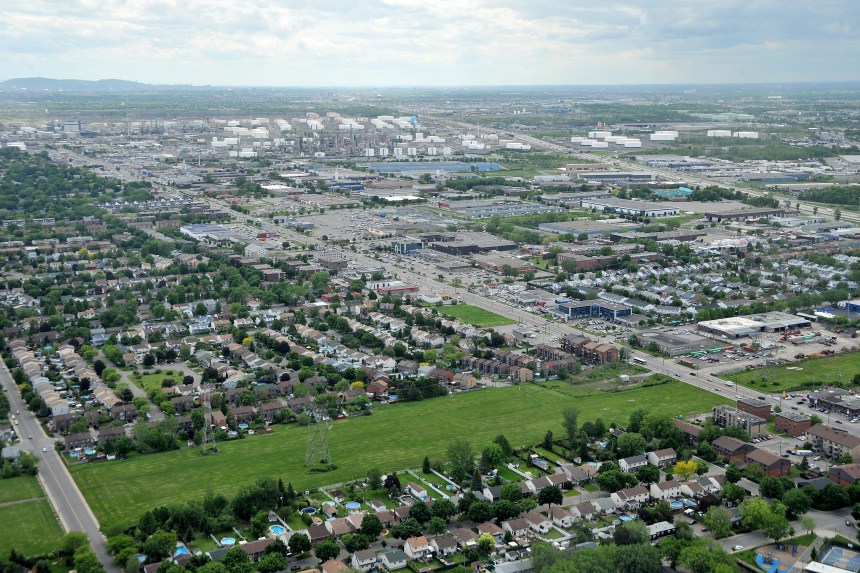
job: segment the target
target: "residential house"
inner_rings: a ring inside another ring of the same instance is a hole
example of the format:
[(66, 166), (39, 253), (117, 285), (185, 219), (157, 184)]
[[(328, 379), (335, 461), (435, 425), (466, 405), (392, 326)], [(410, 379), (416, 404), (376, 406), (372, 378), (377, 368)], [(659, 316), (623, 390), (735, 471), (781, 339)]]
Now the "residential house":
[(425, 536), (409, 537), (404, 544), (404, 553), (410, 558), (414, 560), (423, 560), (432, 556), (432, 548)]
[(717, 454), (725, 459), (729, 462), (739, 462), (743, 460), (747, 453), (754, 449), (753, 445), (729, 436), (721, 436), (711, 442), (712, 446)]
[(653, 499), (665, 501), (681, 496), (681, 483), (673, 479), (668, 481), (652, 484), (650, 486), (650, 494)]
[(477, 527), (479, 536), (486, 533), (490, 535), (494, 538), (496, 545), (502, 544), (504, 540), (504, 530), (493, 522), (487, 522), (478, 525)]
[(240, 406), (236, 407), (233, 407), (228, 410), (228, 415), (232, 417), (237, 423), (250, 423), (256, 416), (256, 410), (251, 406)]
[(765, 475), (772, 477), (777, 477), (787, 475), (791, 469), (791, 463), (789, 460), (771, 452), (757, 448), (747, 453), (744, 459), (747, 465), (756, 464), (760, 466), (764, 471)]
[(701, 426), (698, 426), (677, 418), (673, 418), (673, 422), (677, 428), (683, 433), (685, 441), (689, 444), (694, 446), (698, 444), (699, 435), (702, 429)]
[(558, 527), (567, 528), (571, 526), (573, 522), (573, 517), (572, 513), (563, 507), (554, 505), (548, 512), (548, 516), (554, 525)]
[(357, 551), (351, 556), (350, 565), (353, 569), (366, 573), (375, 567), (377, 563), (377, 559), (375, 551), (372, 549), (367, 549), (365, 550)]
[(326, 520), (325, 525), (333, 537), (338, 538), (353, 532), (349, 524), (345, 518), (335, 518)]
[(440, 535), (430, 540), (430, 544), (435, 550), (437, 556), (443, 557), (447, 557), (454, 554), (457, 549), (457, 542), (453, 536), (449, 535)]
[(515, 518), (513, 519), (502, 521), (502, 527), (505, 531), (509, 531), (514, 538), (521, 538), (526, 536), (529, 530), (529, 522), (522, 518)]
[(417, 499), (423, 501), (427, 501), (428, 494), (425, 488), (413, 482), (409, 482), (407, 485), (407, 490), (409, 494), (413, 496)]
[(829, 470), (829, 479), (836, 483), (843, 486), (851, 485), (860, 480), (860, 464), (854, 463), (840, 466), (832, 466)]
[(860, 437), (845, 430), (836, 428), (823, 424), (816, 424), (807, 430), (807, 439), (812, 442), (813, 450), (826, 456), (832, 459), (837, 459), (843, 455), (848, 454), (855, 460), (860, 460)]
[(268, 546), (275, 541), (273, 538), (267, 538), (248, 542), (244, 544), (238, 545), (249, 557), (252, 563), (256, 563), (263, 555)]
[(677, 460), (677, 454), (673, 448), (667, 448), (647, 453), (648, 464), (662, 468), (674, 464)]
[(465, 528), (459, 528), (452, 532), (459, 547), (463, 549), (475, 546), (477, 543), (478, 535), (469, 529)]
[(313, 525), (307, 528), (307, 534), (311, 542), (314, 546), (322, 540), (330, 538), (331, 534), (328, 528), (324, 525)]
[(626, 488), (610, 494), (610, 496), (616, 507), (628, 511), (632, 511), (638, 509), (641, 505), (649, 500), (649, 491), (645, 486), (640, 484), (631, 488)]
[(75, 433), (65, 436), (64, 440), (65, 450), (70, 451), (79, 448), (89, 447), (93, 445), (93, 438), (90, 432), (78, 432), (80, 433)]
[(595, 517), (596, 517), (599, 511), (597, 507), (590, 502), (585, 502), (572, 506), (571, 513), (574, 517), (586, 521), (590, 521)]
[(402, 551), (395, 548), (389, 548), (379, 553), (379, 561), (386, 570), (391, 571), (401, 569), (407, 567), (407, 555)]
[(633, 472), (644, 466), (648, 465), (648, 457), (644, 454), (637, 455), (618, 460), (618, 464), (620, 469), (625, 472)]

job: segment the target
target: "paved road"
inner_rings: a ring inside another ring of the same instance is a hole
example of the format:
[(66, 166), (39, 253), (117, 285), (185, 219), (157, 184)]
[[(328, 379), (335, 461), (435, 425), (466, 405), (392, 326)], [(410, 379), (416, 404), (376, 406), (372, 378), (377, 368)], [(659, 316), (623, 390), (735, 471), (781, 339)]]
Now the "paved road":
[(39, 479), (65, 531), (77, 531), (86, 533), (99, 560), (107, 569), (109, 573), (120, 573), (106, 552), (106, 541), (100, 530), (98, 522), (54, 447), (54, 440), (45, 434), (36, 417), (28, 411), (15, 386), (6, 364), (0, 363), (0, 381), (9, 399), (12, 411), (19, 422), (14, 428), (22, 440), (21, 445), (23, 449), (36, 455), (39, 459)]

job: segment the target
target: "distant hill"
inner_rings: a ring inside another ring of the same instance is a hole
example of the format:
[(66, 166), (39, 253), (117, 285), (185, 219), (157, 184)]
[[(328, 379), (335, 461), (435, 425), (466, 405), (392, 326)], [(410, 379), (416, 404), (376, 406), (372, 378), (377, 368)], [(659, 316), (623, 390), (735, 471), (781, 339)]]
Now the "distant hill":
[(60, 90), (69, 91), (136, 91), (150, 89), (156, 86), (149, 84), (116, 79), (106, 79), (94, 81), (90, 80), (44, 78), (41, 77), (33, 77), (29, 78), (16, 78), (0, 82), (0, 90), (43, 90), (56, 91)]

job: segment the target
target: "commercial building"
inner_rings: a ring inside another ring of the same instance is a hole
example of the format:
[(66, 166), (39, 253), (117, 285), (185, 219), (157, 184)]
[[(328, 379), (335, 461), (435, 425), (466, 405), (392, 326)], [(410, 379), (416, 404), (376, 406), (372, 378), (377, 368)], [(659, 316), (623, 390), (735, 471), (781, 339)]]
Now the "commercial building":
[(408, 254), (412, 252), (423, 248), (423, 244), (420, 239), (414, 238), (404, 238), (392, 242), (392, 251), (397, 254)]
[(627, 215), (631, 215), (645, 217), (660, 217), (677, 215), (679, 211), (677, 207), (667, 205), (653, 202), (612, 198), (614, 199), (605, 199), (583, 200), (581, 204), (582, 208)]
[(703, 215), (707, 221), (715, 222), (732, 221), (743, 221), (752, 219), (771, 218), (780, 218), (785, 216), (785, 209), (773, 208), (757, 208), (757, 209), (705, 212)]
[(609, 183), (652, 182), (655, 178), (654, 174), (646, 172), (617, 172), (619, 171), (609, 172), (593, 171), (591, 172), (581, 172), (576, 175), (578, 179), (586, 182)]
[(573, 253), (562, 252), (557, 255), (557, 261), (560, 264), (566, 261), (573, 261), (577, 264), (575, 268), (577, 272), (586, 271), (590, 271), (609, 267), (615, 258), (611, 256), (600, 256), (590, 257)]
[(842, 429), (838, 429), (824, 424), (817, 424), (806, 430), (807, 440), (811, 442), (814, 451), (833, 459), (837, 459), (846, 454), (850, 454), (853, 459), (860, 460), (860, 437)]
[(713, 420), (715, 425), (722, 427), (739, 427), (745, 430), (752, 437), (756, 437), (767, 433), (767, 420), (730, 406), (721, 405), (713, 408)]
[(795, 437), (804, 435), (811, 426), (811, 418), (809, 415), (788, 411), (775, 413), (775, 431), (780, 432), (787, 433)]
[(422, 236), (422, 240), (432, 249), (452, 255), (465, 255), (477, 253), (486, 253), (492, 251), (509, 251), (518, 249), (517, 243), (500, 238), (488, 233), (475, 232), (477, 233), (442, 234)]
[(604, 235), (609, 236), (614, 233), (620, 233), (632, 231), (641, 225), (622, 219), (600, 220), (589, 220), (583, 219), (579, 220), (550, 223), (543, 223), (538, 225), (538, 229), (541, 231), (563, 234), (568, 234), (576, 236), (584, 234), (590, 237)]
[(754, 336), (759, 332), (780, 332), (794, 329), (811, 327), (811, 322), (807, 319), (799, 316), (777, 311), (765, 313), (698, 322), (698, 330), (727, 339), (734, 339)]
[(663, 354), (670, 356), (678, 356), (695, 352), (706, 351), (716, 344), (713, 340), (697, 334), (685, 332), (679, 332), (655, 330), (649, 330), (635, 334), (639, 346), (647, 347), (654, 343), (658, 351)]
[(618, 304), (603, 300), (595, 299), (596, 300), (576, 301), (570, 301), (559, 303), (557, 308), (559, 312), (572, 319), (583, 318), (601, 317), (608, 319), (613, 319), (632, 314), (632, 308), (626, 305)]

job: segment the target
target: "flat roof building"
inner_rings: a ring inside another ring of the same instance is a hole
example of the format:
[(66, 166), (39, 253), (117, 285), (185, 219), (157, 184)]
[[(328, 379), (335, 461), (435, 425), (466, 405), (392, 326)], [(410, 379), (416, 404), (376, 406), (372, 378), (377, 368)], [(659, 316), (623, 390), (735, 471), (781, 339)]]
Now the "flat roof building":
[(602, 199), (582, 200), (581, 207), (585, 209), (595, 209), (600, 211), (645, 217), (654, 217), (673, 216), (679, 213), (678, 207), (653, 202), (611, 198), (613, 199)]
[(649, 330), (636, 334), (637, 341), (642, 347), (646, 347), (653, 343), (657, 345), (657, 349), (663, 354), (670, 356), (678, 356), (695, 352), (709, 350), (715, 343), (713, 340), (694, 333), (680, 333), (657, 330)]
[(776, 311), (765, 313), (698, 322), (698, 329), (703, 332), (728, 339), (734, 339), (753, 336), (759, 332), (778, 332), (811, 326), (811, 321), (802, 317), (782, 312)]

